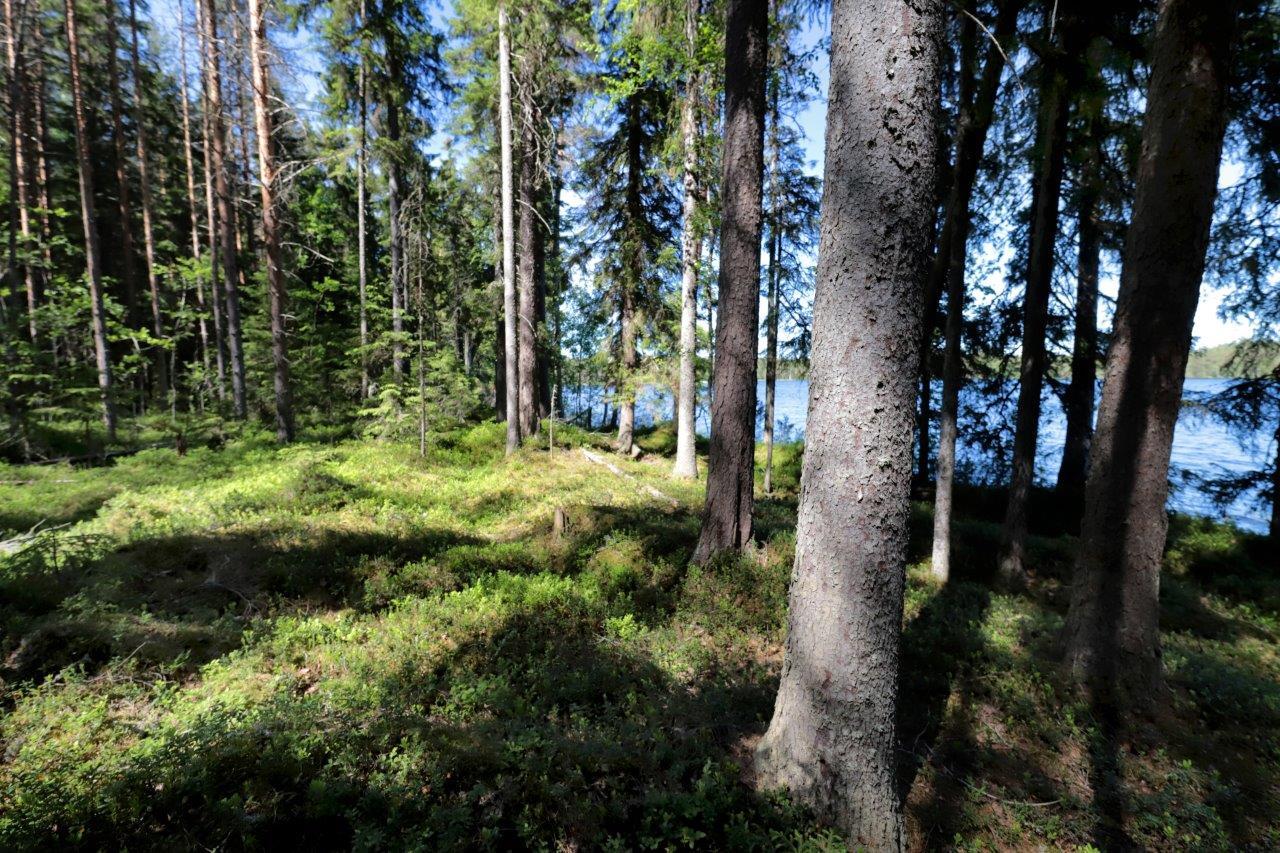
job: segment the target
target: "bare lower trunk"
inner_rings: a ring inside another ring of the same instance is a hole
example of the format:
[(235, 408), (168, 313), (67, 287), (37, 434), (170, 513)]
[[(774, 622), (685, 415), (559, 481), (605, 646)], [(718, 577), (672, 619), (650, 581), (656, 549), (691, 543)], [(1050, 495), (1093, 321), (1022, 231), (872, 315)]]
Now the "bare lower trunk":
[(222, 290), (220, 282), (219, 247), (221, 230), (218, 221), (218, 212), (215, 198), (212, 147), (213, 125), (210, 106), (212, 84), (209, 76), (207, 36), (203, 1), (195, 1), (199, 53), (201, 57), (203, 166), (210, 279), (211, 308), (217, 377), (216, 391), (221, 410), (227, 396), (226, 347)]
[(635, 417), (635, 403), (636, 397), (635, 374), (638, 364), (636, 344), (636, 302), (643, 275), (643, 253), (639, 231), (639, 225), (644, 214), (641, 193), (642, 174), (639, 102), (633, 95), (627, 102), (627, 186), (625, 199), (627, 232), (624, 238), (623, 255), (623, 269), (619, 285), (620, 343), (619, 349), (620, 363), (618, 397), (619, 419), (617, 442), (619, 452), (626, 454), (632, 451)]
[[(222, 90), (219, 46), (216, 16), (213, 0), (200, 0), (203, 10), (206, 93), (210, 127), (209, 140), (210, 159), (209, 164), (213, 179), (213, 192), (217, 205), (217, 220), (223, 278), (226, 337), (232, 390), (233, 412), (238, 419), (247, 416), (245, 375), (239, 299), (239, 279), (234, 201), (231, 195), (226, 152), (226, 128), (222, 110)], [(215, 281), (215, 312), (217, 308), (217, 285)]]
[(936, 164), (939, 45), (943, 16), (940, 2), (905, 5), (886, 0), (838, 0), (833, 4), (830, 84), (808, 425), (783, 670), (773, 718), (756, 754), (756, 767), (764, 785), (785, 787), (820, 817), (840, 827), (854, 847), (876, 850), (903, 850), (903, 823), (896, 787), (897, 746), (895, 727), (900, 630), (907, 550), (916, 369), (919, 357), (921, 304), (927, 269)]
[[(678, 477), (694, 478), (698, 475), (696, 453), (696, 401), (697, 293), (699, 257), (701, 252), (701, 237), (697, 232), (697, 155), (698, 127), (696, 112), (701, 87), (698, 72), (691, 68), (686, 81), (686, 89), (681, 105), (681, 129), (683, 153), (683, 200), (681, 230), (681, 309), (679, 343), (679, 385), (676, 408), (677, 448), (673, 474)], [(687, 58), (691, 65), (695, 61), (699, 0), (685, 0), (685, 33)]]
[(511, 107), (509, 31), (505, 1), (498, 6), (500, 110), (502, 258), (504, 325), (504, 355), (506, 382), (506, 452), (509, 456), (519, 448), (522, 437), (520, 428), (517, 392), (519, 385), (517, 333), (518, 317), (515, 259), (515, 244), (513, 198), (512, 127)]
[(271, 145), (272, 121), (268, 102), (270, 87), (267, 65), (267, 42), (265, 12), (262, 0), (248, 0), (249, 28), (254, 110), (261, 188), (262, 230), (266, 253), (276, 416), (276, 433), (278, 442), (291, 442), (294, 437), (294, 420), (292, 407), (285, 323), (287, 293), (282, 266), (282, 253), (275, 197), (276, 170)]
[(752, 539), (757, 353), (759, 306), (761, 212), (768, 24), (768, 0), (729, 0), (726, 15), (725, 115), (723, 153), (724, 163), (718, 317), (716, 331), (716, 356), (706, 502), (694, 560), (703, 563), (718, 551), (741, 548)]
[(86, 278), (89, 286), (91, 319), (103, 421), (108, 442), (114, 442), (116, 433), (116, 415), (112, 397), (112, 373), (106, 334), (105, 315), (102, 287), (100, 248), (94, 204), (93, 170), (87, 128), (87, 115), (83, 94), (75, 0), (65, 0), (65, 18), (75, 130), (82, 222), (85, 242)]
[(1099, 688), (1120, 701), (1144, 706), (1159, 696), (1162, 682), (1159, 631), (1159, 575), (1167, 528), (1168, 467), (1212, 217), (1225, 123), (1226, 77), (1238, 3), (1225, 0), (1163, 0), (1156, 29), (1133, 212), (1125, 247), (1123, 268), (1086, 491), (1086, 506), (1065, 632), (1066, 666), (1076, 678)]
[[(1024, 586), (1027, 578), (1025, 559), (1030, 494), (1034, 481), (1034, 466), (1038, 437), (1042, 389), (1047, 356), (1045, 339), (1052, 279), (1069, 107), (1068, 84), (1064, 67), (1074, 43), (1064, 37), (1062, 55), (1044, 59), (1035, 146), (1037, 152), (1024, 303), (1019, 388), (1010, 485), (998, 564), (1000, 580), (1013, 589)], [(1065, 31), (1074, 27), (1065, 21), (1058, 25)]]
[(403, 336), (404, 332), (403, 317), (405, 308), (406, 282), (403, 229), (401, 218), (401, 171), (398, 146), (400, 141), (399, 108), (395, 102), (393, 93), (386, 108), (388, 145), (391, 149), (387, 169), (389, 216), (392, 328), (393, 335), (392, 352), (393, 374), (397, 382), (402, 380), (406, 372)]

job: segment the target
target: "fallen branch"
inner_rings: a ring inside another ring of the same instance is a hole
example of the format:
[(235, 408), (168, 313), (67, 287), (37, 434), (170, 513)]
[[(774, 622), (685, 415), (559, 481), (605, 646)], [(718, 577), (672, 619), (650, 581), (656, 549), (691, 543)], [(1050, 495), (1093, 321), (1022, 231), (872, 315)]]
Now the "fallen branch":
[(598, 454), (592, 452), (583, 447), (581, 452), (588, 460), (607, 469), (616, 475), (632, 482), (643, 492), (656, 499), (666, 502), (673, 508), (679, 508), (680, 505), (678, 501), (654, 487), (641, 481)]

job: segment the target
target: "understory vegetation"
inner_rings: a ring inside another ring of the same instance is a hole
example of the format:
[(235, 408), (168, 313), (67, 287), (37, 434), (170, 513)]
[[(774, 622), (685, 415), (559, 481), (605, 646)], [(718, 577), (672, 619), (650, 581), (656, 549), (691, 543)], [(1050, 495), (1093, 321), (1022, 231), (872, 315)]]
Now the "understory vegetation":
[[(504, 461), (502, 424), (486, 423), (430, 434), (424, 458), (415, 445), (309, 437), (286, 447), (251, 429), (214, 447), (146, 450), (105, 467), (11, 466), (0, 467), (0, 632), (0, 749), (0, 849), (226, 847), (230, 848), (843, 849), (843, 841), (778, 794), (754, 789), (749, 759), (776, 696), (794, 533), (800, 448), (775, 449), (775, 493), (757, 501), (759, 548), (691, 568), (704, 484), (670, 479), (670, 427), (639, 437), (645, 456), (599, 464), (584, 453), (606, 437), (556, 425), (556, 448), (531, 444)], [(1030, 848), (1274, 849), (1280, 845), (1280, 579), (1271, 542), (1210, 521), (1173, 518), (1162, 583), (1162, 638), (1170, 693), (1153, 716), (1117, 718), (1073, 689), (1058, 673), (1054, 645), (1067, 605), (1072, 536), (1032, 536), (1033, 583), (1025, 594), (998, 594), (992, 585), (1002, 500), (988, 492), (959, 490), (951, 583), (940, 587), (928, 578), (929, 504), (914, 504), (899, 709), (899, 759), (911, 848)], [(1033, 531), (1052, 532), (1052, 506), (1033, 511)]]

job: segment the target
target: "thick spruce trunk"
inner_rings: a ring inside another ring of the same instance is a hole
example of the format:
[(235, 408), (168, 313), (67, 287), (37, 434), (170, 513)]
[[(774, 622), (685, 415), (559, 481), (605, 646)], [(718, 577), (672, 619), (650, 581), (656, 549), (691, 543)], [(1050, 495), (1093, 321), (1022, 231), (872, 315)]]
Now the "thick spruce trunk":
[(1145, 706), (1161, 695), (1162, 676), (1159, 630), (1159, 575), (1167, 528), (1168, 467), (1210, 231), (1226, 118), (1226, 82), (1238, 3), (1231, 0), (1163, 0), (1156, 28), (1133, 212), (1127, 235), (1118, 300), (1086, 490), (1086, 502), (1069, 611), (1064, 632), (1067, 670), (1120, 703)]
[(832, 16), (831, 69), (807, 436), (783, 670), (772, 722), (758, 749), (756, 765), (764, 785), (787, 787), (795, 798), (841, 829), (855, 848), (901, 851), (905, 842), (896, 784), (895, 710), (912, 470), (912, 441), (922, 302), (929, 258), (936, 163), (942, 5), (935, 0), (835, 0)]
[(754, 476), (755, 415), (757, 394), (757, 337), (759, 325), (760, 257), (768, 22), (768, 0), (728, 0), (726, 17), (725, 109), (723, 155), (724, 164), (719, 282), (711, 429), (706, 502), (694, 560), (702, 563), (721, 550), (740, 548), (751, 542)]

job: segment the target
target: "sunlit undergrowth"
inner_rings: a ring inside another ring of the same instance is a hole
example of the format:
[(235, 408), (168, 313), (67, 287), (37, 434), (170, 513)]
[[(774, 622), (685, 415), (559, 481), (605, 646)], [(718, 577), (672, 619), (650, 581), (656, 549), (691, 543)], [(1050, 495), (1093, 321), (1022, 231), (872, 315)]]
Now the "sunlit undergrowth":
[[(769, 718), (781, 654), (799, 452), (779, 450), (781, 492), (758, 505), (763, 547), (744, 558), (688, 568), (703, 486), (669, 479), (669, 459), (616, 460), (630, 480), (591, 462), (577, 447), (603, 440), (565, 428), (556, 451), (531, 447), (504, 461), (501, 425), (489, 424), (433, 435), (425, 459), (413, 447), (371, 442), (274, 444), (251, 434), (219, 450), (147, 451), (105, 468), (0, 468), (0, 524), (11, 538), (40, 522), (61, 526), (0, 559), (3, 701), (0, 722), (0, 848), (385, 848), (835, 848), (841, 843), (776, 794), (753, 791), (749, 751)], [(1053, 643), (1065, 611), (1070, 539), (1035, 539), (1038, 579), (1029, 596), (998, 595), (987, 583), (999, 529), (977, 518), (959, 523), (955, 580), (944, 589), (927, 581), (928, 508), (917, 506), (904, 636), (900, 756), (912, 846), (976, 848), (1114, 846), (1122, 842), (1158, 848), (1276, 847), (1280, 750), (1280, 606), (1274, 560), (1263, 541), (1208, 523), (1175, 521), (1165, 583), (1165, 658), (1171, 689), (1161, 714), (1124, 726), (1068, 689), (1055, 669)], [(642, 482), (677, 500), (678, 508), (638, 487)]]

